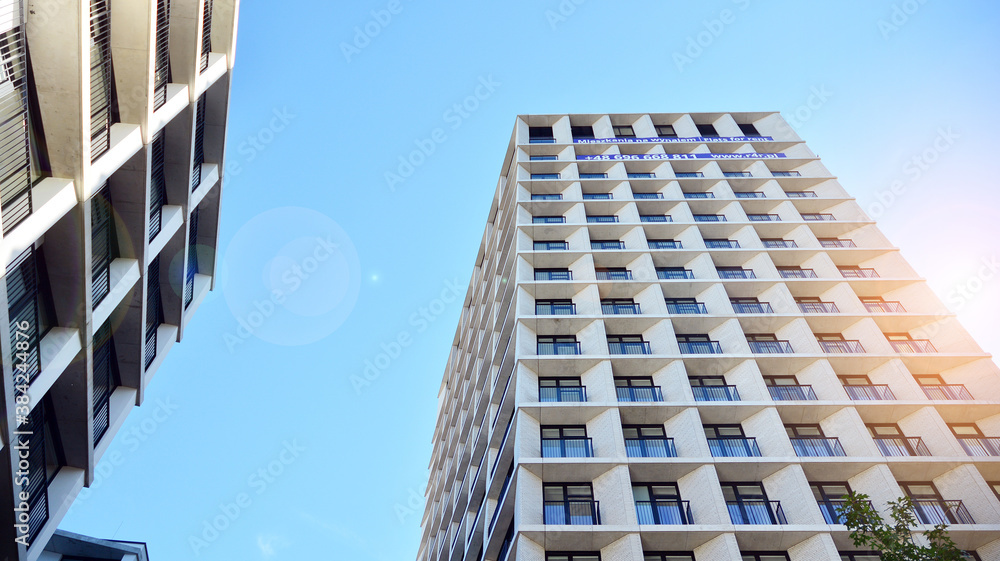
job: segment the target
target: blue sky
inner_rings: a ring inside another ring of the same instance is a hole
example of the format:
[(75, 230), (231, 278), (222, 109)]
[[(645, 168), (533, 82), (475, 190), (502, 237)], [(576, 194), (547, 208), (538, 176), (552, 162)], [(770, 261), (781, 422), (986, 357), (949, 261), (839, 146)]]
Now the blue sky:
[[(217, 287), (151, 384), (146, 404), (133, 412), (100, 467), (95, 485), (78, 499), (61, 527), (94, 536), (148, 542), (152, 559), (301, 559), (314, 556), (368, 560), (412, 560), (417, 550), (438, 388), (516, 114), (781, 110), (860, 204), (878, 216), (881, 227), (988, 351), (1000, 351), (995, 319), (1000, 308), (997, 232), (1000, 197), (987, 162), (996, 162), (1000, 73), (1000, 6), (966, 0), (842, 0), (838, 2), (719, 0), (698, 2), (555, 0), (466, 3), (365, 0), (348, 3), (305, 0), (297, 2), (243, 2), (231, 106)], [(421, 143), (430, 154), (399, 182), (385, 179)], [(223, 531), (204, 531), (214, 521)]]

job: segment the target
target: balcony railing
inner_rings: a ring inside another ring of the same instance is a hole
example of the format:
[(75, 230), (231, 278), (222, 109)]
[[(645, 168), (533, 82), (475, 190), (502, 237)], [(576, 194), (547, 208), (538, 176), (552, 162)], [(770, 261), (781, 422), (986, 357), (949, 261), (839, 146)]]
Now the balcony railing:
[(735, 302), (737, 303), (732, 303), (735, 313), (747, 313), (768, 314), (772, 314), (774, 313), (773, 309), (769, 303), (761, 303), (757, 302), (741, 303)]
[(541, 180), (560, 179), (560, 173), (539, 173), (530, 175), (531, 180)]
[(768, 391), (772, 399), (776, 401), (794, 401), (817, 400), (817, 397), (811, 385), (789, 385), (787, 386), (768, 386)]
[(871, 313), (906, 313), (906, 310), (900, 302), (865, 302), (864, 305), (867, 310)]
[(964, 385), (923, 385), (922, 388), (928, 399), (935, 400), (973, 400), (974, 398)]
[(818, 198), (818, 195), (813, 191), (787, 191), (785, 195), (789, 198)]
[(649, 342), (643, 341), (615, 342), (610, 342), (609, 340), (608, 345), (610, 354), (633, 355), (646, 355), (651, 354), (651, 347)]
[(667, 302), (666, 306), (669, 314), (707, 314), (708, 312), (705, 304), (698, 302), (689, 302), (675, 303)]
[(673, 240), (648, 240), (648, 245), (650, 249), (682, 249), (682, 242)]
[(662, 389), (658, 386), (645, 387), (629, 386), (616, 386), (617, 398), (619, 402), (663, 402)]
[(599, 501), (587, 500), (568, 500), (564, 501), (544, 501), (543, 524), (562, 525), (600, 525), (599, 506)]
[(641, 309), (639, 304), (634, 303), (632, 304), (602, 304), (602, 313), (608, 315), (641, 315)]
[(888, 385), (845, 385), (844, 388), (851, 400), (865, 401), (895, 400), (895, 397)]
[(692, 386), (693, 395), (696, 401), (710, 401), (714, 402), (723, 401), (740, 401), (740, 396), (736, 386), (732, 385), (724, 385), (722, 386)]
[(735, 240), (712, 240), (710, 239), (705, 241), (706, 248), (715, 249), (724, 249), (722, 248), (736, 249), (740, 248), (739, 242)]
[(749, 345), (752, 352), (756, 354), (790, 354), (794, 353), (793, 347), (791, 345), (789, 341), (748, 341)]
[(840, 443), (838, 438), (808, 437), (795, 437), (790, 439), (793, 449), (798, 457), (825, 457), (844, 456), (846, 455)]
[(823, 501), (818, 501), (818, 505), (823, 515), (824, 519), (827, 524), (846, 524), (846, 517), (842, 513), (847, 505), (847, 500), (830, 499)]
[(545, 201), (562, 200), (562, 194), (531, 194), (531, 200), (536, 201)]
[(625, 439), (626, 450), (628, 457), (676, 457), (676, 451), (673, 439), (661, 437), (659, 438), (647, 438)]
[(583, 193), (583, 200), (612, 200), (614, 195), (610, 193)]
[(539, 342), (537, 345), (537, 354), (542, 355), (578, 355), (582, 354), (580, 342)]
[(569, 246), (568, 242), (563, 241), (555, 242), (539, 242), (537, 241), (533, 243), (533, 249), (536, 251), (559, 250), (568, 250)]
[(632, 280), (632, 272), (627, 270), (625, 271), (596, 271), (596, 276), (597, 280)]
[(813, 269), (779, 269), (779, 275), (783, 278), (818, 278), (818, 276)]
[(657, 269), (657, 279), (668, 280), (693, 279), (695, 278), (693, 271), (685, 269)]
[(532, 218), (532, 224), (561, 224), (566, 222), (565, 216), (536, 216)]
[(654, 173), (627, 173), (627, 179), (651, 179), (656, 177)]
[(604, 179), (608, 178), (608, 173), (580, 173), (579, 175), (580, 179)]
[(724, 215), (706, 214), (694, 214), (693, 217), (695, 222), (726, 222), (727, 220)]
[(941, 500), (913, 500), (913, 507), (917, 520), (923, 524), (936, 525), (943, 524), (947, 525), (956, 524), (975, 524), (974, 519), (960, 500), (953, 501)]
[(573, 280), (572, 273), (571, 271), (535, 271), (534, 276), (534, 280), (539, 281), (564, 280)]
[(703, 193), (699, 192), (695, 192), (689, 193), (685, 192), (687, 193), (683, 193), (685, 199), (712, 199), (716, 198), (714, 193), (704, 192)]
[(748, 214), (748, 217), (751, 222), (776, 222), (781, 221), (780, 215), (776, 214), (770, 214)]
[(639, 525), (681, 525), (692, 524), (692, 519), (689, 501), (671, 500), (657, 500), (653, 501), (636, 501), (636, 509)]
[(880, 278), (876, 270), (872, 268), (841, 268), (840, 271), (844, 278)]
[(678, 178), (704, 178), (704, 172), (676, 172), (675, 175)]
[(829, 239), (822, 239), (819, 240), (822, 247), (827, 248), (856, 248), (857, 246), (853, 240)]
[(792, 170), (794, 171), (771, 171), (772, 177), (799, 177), (801, 176), (800, 172)]
[(599, 216), (587, 216), (587, 223), (619, 223), (619, 218), (615, 215), (608, 215), (606, 216), (603, 215)]
[(727, 501), (727, 506), (733, 524), (746, 524), (761, 525), (788, 524), (779, 501), (755, 500), (743, 500), (741, 501)]
[(672, 222), (672, 217), (665, 215), (640, 215), (640, 221), (646, 223), (667, 223)]
[(572, 303), (544, 304), (536, 303), (535, 310), (535, 315), (577, 315), (577, 310), (576, 305)]
[(591, 438), (542, 438), (541, 444), (542, 458), (565, 458), (588, 457), (594, 457), (593, 443)]
[(873, 440), (883, 456), (888, 457), (928, 456), (932, 456), (920, 437), (873, 437)]
[(838, 354), (858, 354), (866, 352), (860, 341), (854, 340), (846, 340), (844, 341), (819, 341), (821, 348), (825, 353)]
[(736, 192), (735, 194), (737, 199), (762, 199), (766, 198), (766, 194), (759, 192)]
[(836, 304), (831, 302), (799, 302), (798, 305), (799, 309), (804, 313), (840, 313), (840, 311)]
[(723, 270), (718, 270), (718, 274), (721, 279), (755, 279), (757, 278), (753, 270), (741, 269), (727, 269)]
[(633, 193), (633, 198), (636, 200), (660, 200), (664, 199), (664, 195), (661, 193)]
[(712, 457), (760, 457), (761, 453), (755, 438), (739, 437), (716, 437), (707, 439)]
[(577, 386), (575, 387), (539, 387), (539, 402), (587, 402), (586, 390), (586, 386)]
[(976, 457), (996, 457), (1000, 456), (1000, 438), (994, 437), (958, 437), (958, 440), (969, 456)]
[(898, 353), (910, 353), (914, 354), (925, 353), (934, 353), (938, 352), (937, 350), (929, 340), (906, 340), (904, 341), (889, 341), (893, 348)]
[(802, 213), (801, 215), (804, 221), (834, 221), (836, 220), (833, 214), (821, 213)]
[(591, 248), (595, 250), (604, 250), (625, 249), (625, 243), (621, 241), (591, 241)]
[(765, 248), (798, 248), (797, 243), (793, 240), (761, 240)]
[(724, 172), (724, 177), (729, 178), (746, 178), (753, 177), (751, 172)]
[(720, 343), (716, 341), (695, 341), (693, 342), (679, 342), (680, 350), (682, 354), (723, 354), (722, 348)]

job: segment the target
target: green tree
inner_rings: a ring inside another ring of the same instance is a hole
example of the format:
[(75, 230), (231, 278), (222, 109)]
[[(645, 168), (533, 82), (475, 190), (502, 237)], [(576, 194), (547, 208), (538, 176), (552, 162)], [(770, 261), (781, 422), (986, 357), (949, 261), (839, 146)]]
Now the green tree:
[(917, 524), (912, 501), (908, 496), (889, 502), (891, 522), (885, 520), (873, 506), (867, 495), (853, 492), (845, 497), (845, 504), (838, 509), (850, 531), (850, 536), (855, 546), (861, 549), (881, 551), (882, 561), (963, 561), (967, 559), (949, 536), (946, 523), (937, 525), (931, 530), (922, 533), (928, 545), (918, 545), (914, 540), (914, 529)]

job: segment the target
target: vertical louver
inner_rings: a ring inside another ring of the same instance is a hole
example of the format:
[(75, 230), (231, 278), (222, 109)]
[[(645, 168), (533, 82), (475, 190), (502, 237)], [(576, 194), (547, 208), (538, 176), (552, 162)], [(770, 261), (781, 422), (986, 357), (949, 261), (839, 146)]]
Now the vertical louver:
[(151, 173), (149, 211), (150, 224), (149, 229), (149, 241), (153, 240), (159, 234), (162, 224), (162, 208), (166, 201), (166, 192), (164, 162), (165, 139), (162, 131), (155, 136), (151, 145)]
[(19, 441), (28, 440), (28, 470), (27, 483), (22, 485), (21, 492), (27, 493), (29, 509), (29, 526), (28, 541), (32, 544), (49, 517), (47, 494), (48, 479), (45, 436), (46, 438), (46, 405), (45, 401), (38, 402), (24, 423), (18, 427), (18, 431), (26, 433), (31, 436), (16, 436)]
[(29, 247), (7, 267), (7, 284), (11, 345), (13, 352), (13, 369), (16, 377), (26, 376), (30, 382), (34, 380), (40, 372), (39, 346), (40, 330), (38, 296), (38, 279), (36, 263), (36, 255), (33, 247)]
[(211, 36), (212, 20), (213, 4), (213, 0), (204, 0), (203, 11), (202, 43), (201, 47), (200, 70), (202, 72), (206, 70), (208, 66), (209, 56), (212, 47)]
[(187, 263), (184, 294), (184, 302), (185, 308), (189, 306), (193, 300), (194, 282), (195, 276), (198, 272), (197, 245), (199, 211), (196, 207), (190, 216), (189, 235), (189, 242), (187, 258)]
[(95, 446), (106, 433), (110, 423), (110, 397), (117, 385), (117, 363), (109, 321), (94, 333), (93, 366), (93, 429)]
[[(15, 27), (0, 35), (0, 204), (3, 232), (7, 233), (33, 211), (30, 194), (31, 180), (29, 147), (25, 41), (22, 27)], [(12, 14), (0, 14), (0, 17), (21, 21), (20, 2), (11, 2), (4, 6), (0, 6), (0, 11), (13, 10)]]
[(192, 193), (200, 185), (202, 177), (201, 170), (202, 165), (205, 159), (204, 152), (204, 142), (206, 99), (206, 94), (202, 94), (197, 101), (196, 110), (196, 116), (194, 142), (193, 149), (193, 161), (191, 177)]
[(110, 263), (117, 256), (115, 252), (114, 225), (108, 184), (105, 184), (94, 196), (91, 202), (92, 234), (92, 287), (93, 307), (96, 308), (107, 295), (110, 289)]
[(163, 321), (163, 314), (160, 287), (160, 259), (158, 255), (149, 265), (146, 277), (147, 290), (146, 299), (145, 346), (145, 368), (149, 368), (156, 356), (157, 344), (157, 329)]
[(92, 162), (105, 153), (110, 148), (110, 130), (112, 122), (112, 71), (110, 41), (111, 26), (109, 0), (91, 0), (90, 7), (90, 71), (91, 151)]
[(155, 43), (154, 87), (153, 92), (154, 110), (158, 109), (166, 103), (166, 91), (170, 76), (169, 53), (168, 47), (169, 43), (169, 22), (170, 4), (169, 0), (157, 0), (157, 13)]

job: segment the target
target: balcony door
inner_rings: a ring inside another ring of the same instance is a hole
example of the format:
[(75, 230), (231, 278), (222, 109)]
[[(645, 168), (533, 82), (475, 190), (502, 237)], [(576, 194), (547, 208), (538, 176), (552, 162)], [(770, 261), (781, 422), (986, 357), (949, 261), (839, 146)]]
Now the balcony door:
[(733, 522), (740, 524), (777, 524), (778, 520), (770, 506), (766, 492), (760, 483), (722, 483), (722, 490)]

